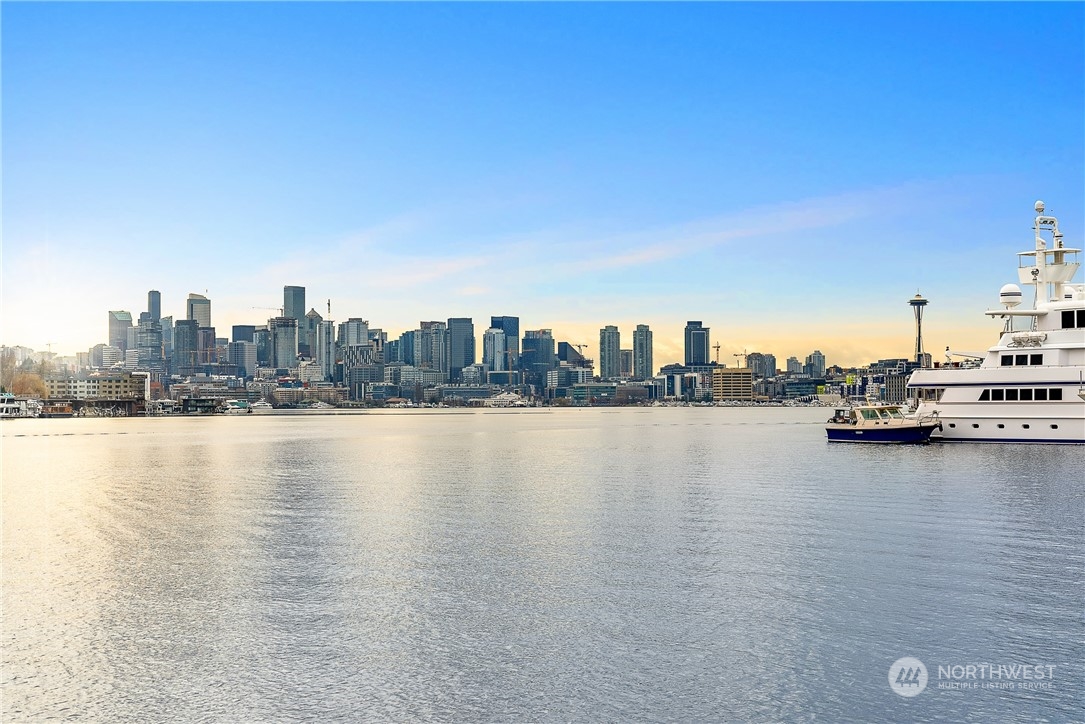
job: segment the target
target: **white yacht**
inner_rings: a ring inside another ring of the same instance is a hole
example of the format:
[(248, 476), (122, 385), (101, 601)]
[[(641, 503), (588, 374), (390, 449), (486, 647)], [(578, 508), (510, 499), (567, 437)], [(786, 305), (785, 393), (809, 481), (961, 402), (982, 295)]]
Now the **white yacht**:
[(1023, 294), (1016, 284), (1006, 284), (999, 293), (1003, 309), (989, 310), (986, 314), (1007, 320), (997, 344), (979, 358), (979, 364), (952, 365), (948, 360), (944, 367), (917, 369), (907, 384), (918, 401), (917, 416), (936, 415), (943, 428), (933, 434), (932, 440), (950, 442), (1085, 443), (1085, 284), (1071, 284), (1080, 265), (1078, 249), (1065, 248), (1056, 217), (1044, 215), (1044, 202), (1036, 202), (1035, 248), (1019, 253), (1018, 283), (1035, 287), (1035, 300), (1032, 309), (1019, 309)]

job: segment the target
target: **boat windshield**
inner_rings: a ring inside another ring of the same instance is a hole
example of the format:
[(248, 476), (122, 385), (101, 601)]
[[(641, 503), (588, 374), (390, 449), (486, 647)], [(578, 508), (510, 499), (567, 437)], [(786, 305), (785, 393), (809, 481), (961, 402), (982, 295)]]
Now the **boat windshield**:
[(862, 409), (861, 412), (865, 420), (879, 420), (879, 414), (877, 409)]
[(902, 419), (904, 417), (898, 408), (892, 407), (894, 408), (885, 408), (883, 412), (887, 413), (890, 418), (898, 419)]

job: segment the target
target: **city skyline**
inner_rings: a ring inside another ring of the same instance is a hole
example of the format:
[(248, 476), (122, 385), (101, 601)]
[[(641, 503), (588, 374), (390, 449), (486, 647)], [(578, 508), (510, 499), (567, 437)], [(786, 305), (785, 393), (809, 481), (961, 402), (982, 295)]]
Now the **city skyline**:
[(981, 315), (997, 305), (1000, 286), (1015, 279), (1015, 253), (1031, 246), (1032, 202), (1041, 197), (1062, 222), (1068, 245), (1081, 248), (1085, 229), (1083, 10), (1079, 4), (539, 5), (3, 5), (4, 132), (2, 343), (72, 355), (105, 340), (107, 310), (141, 311), (149, 289), (160, 291), (162, 314), (181, 319), (189, 293), (211, 298), (215, 327), (264, 323), (283, 302), (284, 284), (304, 285), (310, 307), (337, 320), (363, 316), (393, 334), (429, 319), (472, 318), (479, 347), (490, 315), (518, 315), (522, 330), (551, 328), (555, 339), (597, 346), (600, 327), (614, 324), (627, 341), (640, 323), (654, 332), (655, 367), (682, 361), (684, 322), (702, 319), (727, 365), (743, 350), (800, 358), (819, 348), (833, 364), (856, 365), (880, 358), (912, 356), (915, 320), (906, 302), (919, 290), (930, 302), (922, 321), (926, 352), (987, 349), (1002, 325)]

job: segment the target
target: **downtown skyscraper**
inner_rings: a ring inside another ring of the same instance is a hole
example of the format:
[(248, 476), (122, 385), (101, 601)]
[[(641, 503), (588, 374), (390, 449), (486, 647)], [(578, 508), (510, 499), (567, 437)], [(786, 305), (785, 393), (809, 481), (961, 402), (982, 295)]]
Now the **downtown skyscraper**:
[(600, 370), (599, 375), (601, 380), (615, 379), (621, 376), (620, 355), (620, 333), (617, 327), (613, 325), (608, 325), (600, 330), (599, 353)]
[(653, 334), (647, 324), (637, 324), (633, 336), (633, 378), (639, 380), (647, 380), (653, 376)]
[(688, 321), (684, 331), (684, 345), (685, 355), (684, 362), (685, 366), (708, 365), (710, 360), (709, 351), (710, 345), (709, 328), (703, 327), (701, 321)]

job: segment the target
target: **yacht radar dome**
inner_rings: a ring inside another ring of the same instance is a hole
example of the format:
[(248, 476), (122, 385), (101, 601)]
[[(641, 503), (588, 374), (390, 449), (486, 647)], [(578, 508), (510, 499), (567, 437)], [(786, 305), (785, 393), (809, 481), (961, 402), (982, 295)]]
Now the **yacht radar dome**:
[(1038, 200), (1035, 204), (1035, 210), (1037, 214), (1043, 214), (1045, 209), (1045, 205), (1042, 200)]
[(1015, 284), (1010, 283), (1003, 286), (1000, 290), (1000, 301), (1008, 310), (1021, 304), (1022, 299), (1022, 293), (1019, 287)]

